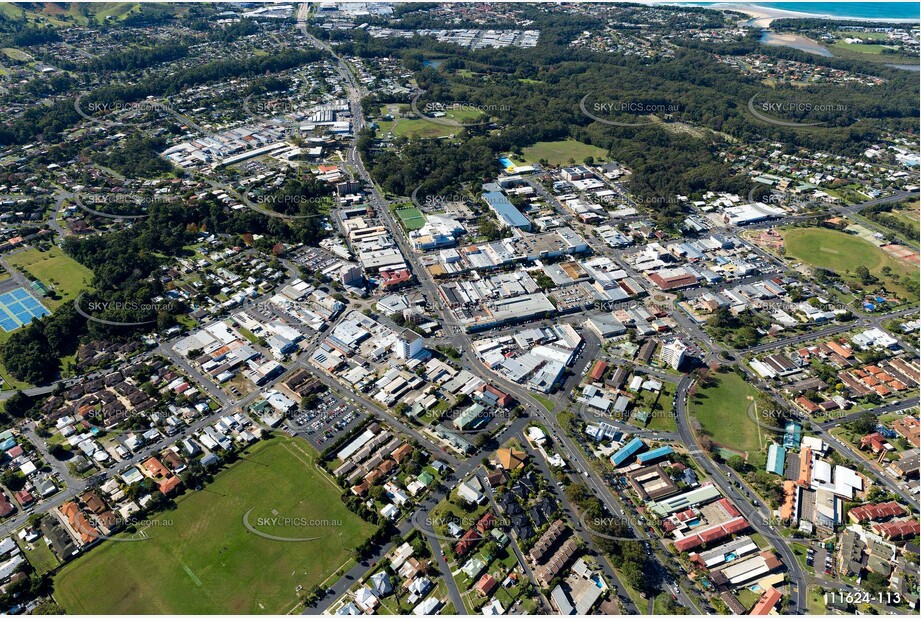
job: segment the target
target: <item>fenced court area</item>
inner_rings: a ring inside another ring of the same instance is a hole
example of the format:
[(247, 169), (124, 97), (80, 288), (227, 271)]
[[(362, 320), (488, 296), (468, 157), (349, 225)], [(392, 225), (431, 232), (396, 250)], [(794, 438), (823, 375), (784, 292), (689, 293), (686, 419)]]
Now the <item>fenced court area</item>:
[(23, 288), (19, 287), (0, 294), (0, 327), (6, 332), (10, 332), (30, 323), (33, 319), (48, 315), (49, 311)]
[(416, 208), (409, 207), (411, 208), (402, 208), (395, 210), (395, 214), (399, 217), (401, 223), (407, 231), (411, 231), (421, 229), (425, 224), (425, 218), (421, 211)]

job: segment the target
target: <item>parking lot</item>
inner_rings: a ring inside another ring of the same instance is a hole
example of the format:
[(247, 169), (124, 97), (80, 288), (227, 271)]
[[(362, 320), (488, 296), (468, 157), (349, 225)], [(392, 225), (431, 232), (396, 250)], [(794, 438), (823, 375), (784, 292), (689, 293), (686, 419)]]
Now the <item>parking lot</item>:
[(357, 409), (352, 403), (344, 401), (333, 393), (327, 392), (321, 396), (313, 409), (300, 410), (291, 416), (281, 428), (292, 435), (301, 435), (305, 437), (318, 447), (322, 447), (324, 443), (336, 440), (339, 435), (358, 423), (364, 418), (365, 414)]

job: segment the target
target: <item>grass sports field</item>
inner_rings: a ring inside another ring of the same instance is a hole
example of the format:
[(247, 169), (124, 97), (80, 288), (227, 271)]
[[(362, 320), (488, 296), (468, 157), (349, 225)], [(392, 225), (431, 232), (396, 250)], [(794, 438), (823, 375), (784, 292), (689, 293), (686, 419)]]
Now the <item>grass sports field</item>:
[(860, 266), (866, 266), (871, 273), (885, 283), (887, 288), (903, 297), (915, 298), (917, 294), (911, 294), (904, 288), (882, 274), (881, 269), (886, 266), (901, 277), (918, 278), (918, 268), (893, 258), (871, 243), (855, 236), (838, 231), (821, 228), (792, 228), (783, 231), (784, 244), (787, 255), (810, 265), (829, 269), (852, 281), (856, 280), (855, 270)]
[(765, 440), (764, 430), (759, 431), (758, 425), (749, 417), (748, 409), (759, 392), (734, 372), (716, 374), (717, 385), (707, 388), (699, 388), (697, 393), (690, 403), (690, 412), (700, 423), (702, 428), (707, 431), (715, 442), (740, 451), (758, 451), (762, 448), (759, 439), (759, 432)]
[[(304, 440), (278, 437), (258, 444), (201, 491), (191, 491), (178, 500), (178, 508), (160, 514), (148, 531), (148, 540), (133, 542), (104, 541), (102, 545), (64, 567), (54, 579), (55, 600), (71, 614), (170, 614), (249, 613), (284, 614), (296, 608), (298, 584), (308, 590), (319, 584), (351, 559), (351, 550), (372, 533), (374, 528), (346, 509), (340, 500), (341, 490), (314, 466), (315, 453)], [(311, 541), (283, 542), (258, 536), (244, 526), (243, 517), (251, 509), (247, 522), (260, 532), (286, 538), (320, 538)], [(283, 525), (262, 520), (285, 517), (303, 523)]]
[(46, 285), (56, 291), (60, 298), (56, 299), (42, 299), (42, 303), (52, 310), (67, 302), (72, 302), (80, 292), (89, 288), (93, 276), (92, 271), (65, 254), (59, 247), (55, 246), (47, 251), (42, 252), (34, 248), (11, 254), (7, 258), (7, 262), (13, 267), (20, 266)]
[(598, 160), (604, 160), (608, 154), (604, 149), (572, 140), (563, 140), (551, 142), (538, 142), (524, 149), (524, 158), (530, 163), (536, 163), (543, 159), (554, 165), (567, 165), (571, 159), (580, 164), (586, 157), (591, 156)]
[(403, 226), (407, 231), (411, 231), (421, 229), (425, 224), (425, 218), (422, 212), (412, 206), (407, 208), (399, 208), (394, 211)]
[(834, 50), (839, 50), (852, 51), (867, 54), (877, 55), (881, 54), (885, 46), (876, 44), (857, 43), (837, 42), (829, 46)]

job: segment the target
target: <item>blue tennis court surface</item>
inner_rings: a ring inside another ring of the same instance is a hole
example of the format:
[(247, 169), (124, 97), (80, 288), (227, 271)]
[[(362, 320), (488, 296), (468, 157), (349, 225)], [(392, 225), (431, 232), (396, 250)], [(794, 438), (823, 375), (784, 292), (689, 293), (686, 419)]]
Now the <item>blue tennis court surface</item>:
[(0, 328), (7, 332), (15, 330), (29, 323), (35, 318), (47, 315), (51, 313), (34, 298), (28, 294), (24, 288), (17, 288), (0, 295)]

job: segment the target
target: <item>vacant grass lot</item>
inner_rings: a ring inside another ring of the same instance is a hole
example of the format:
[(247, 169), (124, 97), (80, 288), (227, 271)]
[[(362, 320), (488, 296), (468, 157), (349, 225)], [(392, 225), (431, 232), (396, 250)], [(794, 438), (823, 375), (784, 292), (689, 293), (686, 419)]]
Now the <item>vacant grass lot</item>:
[[(298, 584), (309, 590), (350, 560), (352, 549), (372, 533), (373, 527), (346, 509), (340, 500), (340, 489), (314, 466), (314, 453), (302, 439), (278, 438), (257, 444), (201, 491), (187, 493), (178, 500), (178, 508), (161, 514), (148, 529), (148, 540), (135, 542), (108, 541), (63, 568), (55, 578), (55, 600), (71, 614), (247, 614), (285, 614), (296, 607)], [(320, 537), (313, 541), (289, 542), (267, 539), (248, 531), (243, 522), (244, 514), (254, 508), (247, 521), (260, 532), (287, 538)], [(326, 520), (325, 524), (271, 525), (260, 523), (260, 518)]]
[(462, 127), (448, 125), (426, 120), (415, 118), (398, 118), (391, 127), (391, 129), (395, 137), (417, 138), (431, 138), (446, 137), (461, 132)]
[(906, 223), (914, 226), (917, 231), (919, 223), (919, 203), (918, 201), (893, 210), (891, 214)]
[(64, 253), (59, 247), (55, 246), (44, 252), (34, 248), (11, 254), (7, 258), (8, 263), (13, 267), (22, 267), (47, 286), (57, 292), (59, 299), (44, 298), (40, 301), (53, 311), (64, 303), (72, 302), (80, 292), (89, 288), (93, 275), (92, 271)]
[(852, 282), (856, 280), (855, 270), (860, 266), (866, 266), (871, 273), (885, 283), (887, 288), (905, 298), (915, 299), (917, 295), (909, 292), (902, 286), (883, 276), (880, 269), (887, 266), (900, 277), (917, 278), (918, 269), (893, 258), (871, 243), (852, 235), (833, 230), (821, 228), (792, 228), (783, 231), (784, 244), (787, 255), (813, 266), (829, 269), (848, 279)]
[(57, 567), (59, 562), (54, 554), (45, 542), (43, 538), (38, 540), (31, 544), (17, 538), (16, 541), (21, 550), (38, 575), (43, 575)]
[(709, 433), (714, 441), (731, 448), (743, 451), (758, 451), (762, 448), (759, 442), (759, 428), (748, 414), (748, 409), (753, 401), (748, 397), (755, 398), (758, 394), (757, 390), (734, 372), (728, 372), (716, 375), (716, 384), (708, 388), (699, 388), (697, 393), (691, 401), (690, 411), (699, 421), (703, 429)]
[(564, 140), (549, 142), (538, 142), (524, 149), (524, 158), (530, 163), (536, 163), (543, 159), (554, 165), (567, 165), (571, 159), (580, 164), (586, 157), (591, 156), (598, 160), (604, 160), (607, 156), (607, 152), (601, 148), (573, 140)]

